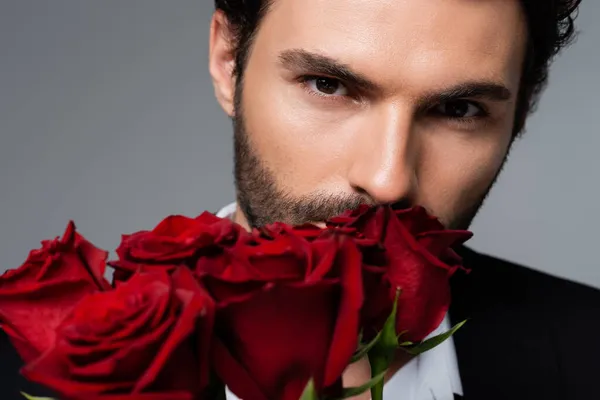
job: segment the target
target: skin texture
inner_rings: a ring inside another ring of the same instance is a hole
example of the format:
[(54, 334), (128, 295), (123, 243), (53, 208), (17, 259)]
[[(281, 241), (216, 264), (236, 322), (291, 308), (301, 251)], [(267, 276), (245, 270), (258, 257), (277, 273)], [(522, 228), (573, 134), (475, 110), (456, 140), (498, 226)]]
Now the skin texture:
[[(512, 142), (516, 95), (519, 88), (527, 32), (524, 16), (517, 0), (275, 0), (257, 32), (241, 82), (233, 76), (234, 59), (228, 27), (222, 13), (216, 11), (211, 24), (210, 64), (217, 100), (235, 123), (236, 182), (239, 208), (234, 219), (246, 227), (261, 225), (278, 220), (292, 223), (317, 222), (361, 203), (398, 203), (403, 206), (420, 204), (451, 228), (467, 228), (493, 184), (505, 160)], [(368, 376), (368, 363), (354, 365), (345, 378), (347, 382), (360, 383)], [(350, 75), (357, 75), (362, 79), (355, 83)]]

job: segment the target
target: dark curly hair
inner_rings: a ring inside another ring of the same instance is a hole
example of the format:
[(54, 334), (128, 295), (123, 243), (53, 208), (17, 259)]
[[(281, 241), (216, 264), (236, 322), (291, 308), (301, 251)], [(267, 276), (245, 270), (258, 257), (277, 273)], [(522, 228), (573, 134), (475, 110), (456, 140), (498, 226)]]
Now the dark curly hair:
[[(548, 71), (551, 63), (556, 55), (575, 38), (574, 19), (581, 0), (520, 0), (527, 20), (529, 34), (520, 89), (518, 96), (513, 135), (518, 135), (524, 129), (527, 116), (535, 110), (540, 96), (548, 81)], [(256, 32), (264, 15), (268, 12), (273, 0), (215, 0), (215, 6), (224, 12), (228, 20), (235, 45), (235, 62), (234, 75), (241, 81), (251, 46)]]

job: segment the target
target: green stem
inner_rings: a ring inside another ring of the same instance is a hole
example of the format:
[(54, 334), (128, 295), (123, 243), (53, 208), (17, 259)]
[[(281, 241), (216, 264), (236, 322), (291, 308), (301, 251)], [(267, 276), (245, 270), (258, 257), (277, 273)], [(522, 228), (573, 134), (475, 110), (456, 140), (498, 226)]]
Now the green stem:
[(215, 400), (226, 400), (226, 394), (225, 387), (221, 387), (223, 388), (219, 388), (216, 394), (216, 396)]
[[(384, 372), (388, 368), (388, 364), (386, 358), (381, 356), (373, 355), (369, 354), (369, 359), (371, 367), (371, 376), (374, 377)], [(383, 379), (371, 388), (371, 400), (383, 400), (384, 379)]]

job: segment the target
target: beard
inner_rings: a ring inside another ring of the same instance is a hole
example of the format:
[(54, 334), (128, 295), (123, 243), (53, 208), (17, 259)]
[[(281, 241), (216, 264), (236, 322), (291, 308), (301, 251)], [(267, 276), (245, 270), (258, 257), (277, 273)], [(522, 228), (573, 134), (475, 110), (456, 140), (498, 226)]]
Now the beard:
[[(260, 158), (250, 139), (251, 134), (248, 132), (243, 114), (241, 87), (236, 89), (235, 110), (235, 115), (233, 119), (234, 133), (234, 172), (238, 206), (244, 214), (250, 228), (256, 228), (276, 222), (282, 222), (295, 225), (311, 222), (321, 222), (364, 204), (373, 206), (378, 204), (366, 194), (336, 194), (315, 192), (304, 196), (294, 196), (279, 187), (276, 180), (274, 172), (268, 168)], [(448, 229), (468, 229), (487, 197), (492, 187), (495, 183), (502, 169), (500, 167), (493, 180), (481, 195), (465, 200), (461, 210), (446, 221), (441, 221)], [(414, 206), (409, 200), (400, 199), (391, 206), (397, 209), (408, 208)], [(431, 215), (436, 214), (423, 205)]]

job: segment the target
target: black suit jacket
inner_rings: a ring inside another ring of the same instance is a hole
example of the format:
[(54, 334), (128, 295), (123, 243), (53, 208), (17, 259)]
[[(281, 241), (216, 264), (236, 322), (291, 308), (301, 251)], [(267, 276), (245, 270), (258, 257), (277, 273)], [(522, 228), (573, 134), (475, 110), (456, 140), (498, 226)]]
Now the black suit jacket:
[(465, 400), (504, 400), (585, 400), (600, 399), (600, 290), (554, 277), (511, 263), (463, 249), (461, 254), (467, 267), (471, 268), (471, 274), (456, 274), (452, 279), (452, 304), (450, 312), (451, 321), (455, 323), (468, 318), (467, 324), (455, 334), (454, 339)]
[[(455, 334), (454, 339), (465, 400), (587, 400), (600, 399), (600, 291), (586, 286), (550, 276), (518, 265), (480, 254), (466, 248), (461, 250), (466, 266), (471, 269), (471, 274), (456, 273), (451, 282), (453, 299), (450, 314), (453, 324), (468, 318), (467, 324)], [(22, 362), (4, 335), (0, 334), (0, 400), (23, 400), (20, 391), (36, 395), (51, 395), (42, 389), (25, 381), (18, 372)]]

